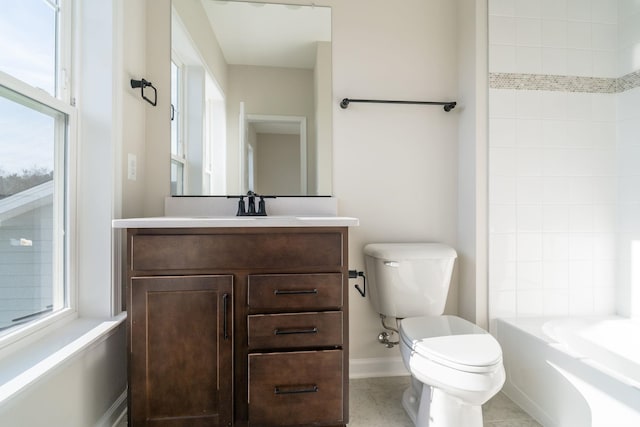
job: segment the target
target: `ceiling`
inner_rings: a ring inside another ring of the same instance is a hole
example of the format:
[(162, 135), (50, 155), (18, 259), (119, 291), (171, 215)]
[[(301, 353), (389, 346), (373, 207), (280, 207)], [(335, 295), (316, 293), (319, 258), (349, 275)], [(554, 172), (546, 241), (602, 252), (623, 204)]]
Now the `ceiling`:
[(316, 41), (331, 41), (331, 9), (327, 7), (255, 3), (236, 1), (201, 0), (216, 37), (228, 64), (313, 69), (315, 64), (316, 48)]

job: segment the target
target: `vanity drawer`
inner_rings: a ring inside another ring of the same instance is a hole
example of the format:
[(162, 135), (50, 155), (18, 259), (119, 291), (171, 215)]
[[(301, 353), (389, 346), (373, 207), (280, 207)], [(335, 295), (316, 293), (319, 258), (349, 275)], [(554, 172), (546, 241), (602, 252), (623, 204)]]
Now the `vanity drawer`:
[(343, 276), (339, 273), (321, 273), (319, 274), (285, 274), (251, 275), (248, 279), (248, 303), (249, 309), (252, 313), (280, 311), (291, 312), (341, 309), (343, 304)]
[(334, 425), (343, 423), (343, 383), (342, 350), (330, 350), (328, 351), (259, 354), (249, 354), (249, 426), (285, 426)]
[(241, 234), (136, 234), (132, 236), (131, 244), (132, 260), (131, 269), (139, 271), (166, 270), (223, 269), (229, 270), (250, 268), (255, 269), (315, 268), (338, 267), (343, 266), (343, 235), (339, 232), (300, 231), (295, 233), (291, 232), (268, 233), (264, 232), (249, 232)]
[(343, 331), (342, 312), (324, 312), (318, 313), (273, 314), (267, 315), (248, 315), (248, 350), (297, 348), (308, 347), (322, 347), (341, 346), (343, 342), (342, 331)]

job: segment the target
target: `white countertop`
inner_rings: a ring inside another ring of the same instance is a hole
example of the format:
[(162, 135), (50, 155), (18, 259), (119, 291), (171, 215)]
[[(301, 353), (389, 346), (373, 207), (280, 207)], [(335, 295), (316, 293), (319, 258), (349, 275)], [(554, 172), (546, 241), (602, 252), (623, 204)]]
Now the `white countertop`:
[(250, 216), (241, 217), (233, 216), (214, 216), (210, 217), (156, 217), (142, 218), (116, 219), (112, 221), (113, 228), (191, 228), (214, 227), (333, 227), (358, 226), (359, 222), (358, 218), (331, 216)]

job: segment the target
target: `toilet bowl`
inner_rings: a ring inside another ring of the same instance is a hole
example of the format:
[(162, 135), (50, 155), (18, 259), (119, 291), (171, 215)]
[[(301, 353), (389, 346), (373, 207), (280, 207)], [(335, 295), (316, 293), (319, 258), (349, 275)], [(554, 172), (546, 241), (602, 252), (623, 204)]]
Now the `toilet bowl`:
[(501, 389), (505, 380), (501, 348), (496, 339), (481, 328), (459, 317), (443, 315), (456, 253), (452, 248), (436, 243), (396, 243), (392, 244), (372, 244), (365, 246), (366, 273), (369, 279), (370, 301), (382, 318), (391, 317), (399, 320), (399, 347), (404, 364), (412, 377), (411, 385), (404, 393), (402, 403), (416, 427), (483, 427), (481, 406)]
[(481, 406), (498, 392), (504, 383), (505, 379), (501, 348), (495, 338), (480, 328), (465, 320), (455, 316), (427, 316), (404, 319), (400, 322), (400, 351), (405, 366), (412, 376), (412, 383), (403, 396), (403, 406), (416, 426), (428, 426), (432, 427), (449, 426), (482, 427), (482, 417)]

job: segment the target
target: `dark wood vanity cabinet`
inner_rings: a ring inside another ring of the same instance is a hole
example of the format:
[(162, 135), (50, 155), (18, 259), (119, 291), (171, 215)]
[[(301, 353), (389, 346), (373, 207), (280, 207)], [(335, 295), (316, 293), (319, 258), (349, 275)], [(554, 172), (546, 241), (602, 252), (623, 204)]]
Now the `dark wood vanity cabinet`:
[(347, 227), (257, 227), (253, 228), (140, 228), (127, 230), (128, 243), (129, 407), (130, 426), (345, 426), (348, 421), (348, 402)]

